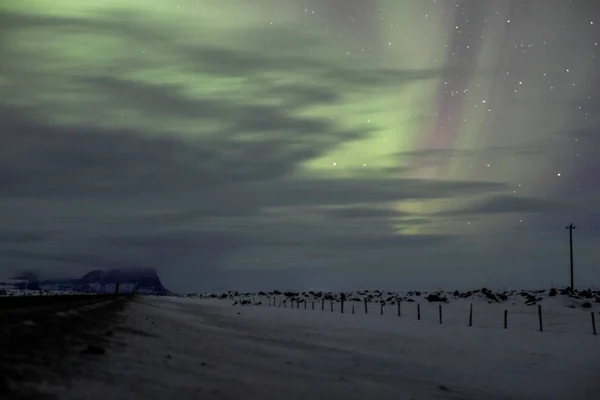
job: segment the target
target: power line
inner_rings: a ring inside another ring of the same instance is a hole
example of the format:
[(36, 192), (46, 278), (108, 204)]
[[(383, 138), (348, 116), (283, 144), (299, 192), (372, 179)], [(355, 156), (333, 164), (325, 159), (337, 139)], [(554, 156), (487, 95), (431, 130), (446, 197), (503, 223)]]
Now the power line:
[(571, 222), (569, 225), (564, 228), (569, 230), (569, 234), (570, 254), (570, 286), (572, 292), (574, 289), (574, 278), (573, 257), (573, 229), (577, 229), (576, 228)]

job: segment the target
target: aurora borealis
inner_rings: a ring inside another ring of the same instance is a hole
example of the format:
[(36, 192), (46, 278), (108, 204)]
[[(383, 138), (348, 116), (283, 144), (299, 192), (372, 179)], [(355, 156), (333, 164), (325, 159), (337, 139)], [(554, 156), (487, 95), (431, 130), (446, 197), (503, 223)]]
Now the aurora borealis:
[(505, 1), (483, 0), (128, 0), (7, 0), (0, 7), (0, 211), (3, 227), (0, 236), (0, 257), (6, 276), (26, 268), (66, 274), (98, 267), (136, 265), (156, 267), (167, 285), (178, 291), (224, 288), (339, 288), (374, 287), (435, 289), (474, 285), (539, 287), (568, 281), (568, 242), (563, 226), (575, 222), (577, 279), (582, 284), (598, 284), (600, 256), (593, 246), (600, 234), (598, 203), (599, 100), (600, 8), (593, 0)]

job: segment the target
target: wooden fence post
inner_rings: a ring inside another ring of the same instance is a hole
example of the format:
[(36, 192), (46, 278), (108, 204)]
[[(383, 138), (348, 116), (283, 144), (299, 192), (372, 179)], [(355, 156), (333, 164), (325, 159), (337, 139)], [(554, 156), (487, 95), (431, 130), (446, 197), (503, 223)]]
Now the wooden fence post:
[(593, 331), (593, 335), (597, 335), (595, 320), (595, 317), (594, 312), (591, 312), (591, 318)]
[(442, 306), (443, 305), (439, 304), (439, 323), (442, 324)]
[(345, 313), (344, 312), (344, 299), (342, 299), (344, 298), (340, 299), (341, 309), (341, 314)]
[(355, 314), (355, 306), (353, 302), (352, 307), (352, 314)]
[(507, 329), (507, 324), (508, 318), (507, 320), (508, 311), (506, 308), (504, 311), (504, 329)]
[(365, 314), (367, 314), (368, 313), (367, 300), (365, 297), (364, 302), (364, 306)]
[(304, 308), (306, 311), (307, 307), (307, 302), (305, 298), (304, 303)]
[(333, 304), (334, 304), (332, 300), (330, 303), (330, 308), (332, 313), (334, 310)]
[(420, 307), (420, 303), (417, 303), (417, 319), (420, 320), (421, 318)]
[(380, 308), (380, 314), (383, 315), (384, 313), (384, 304), (382, 301)]
[(473, 305), (471, 302), (470, 306), (469, 317), (469, 327), (472, 327), (473, 317)]
[(398, 317), (401, 317), (401, 304), (400, 300), (397, 300), (397, 305)]
[(322, 307), (321, 308), (323, 312), (324, 310), (324, 303), (325, 301), (323, 297), (322, 299)]
[(310, 303), (312, 303), (312, 310), (316, 309), (315, 308), (314, 304), (314, 300)]
[(542, 308), (541, 305), (538, 304), (538, 310), (539, 324), (539, 328), (540, 332), (543, 332), (542, 312)]

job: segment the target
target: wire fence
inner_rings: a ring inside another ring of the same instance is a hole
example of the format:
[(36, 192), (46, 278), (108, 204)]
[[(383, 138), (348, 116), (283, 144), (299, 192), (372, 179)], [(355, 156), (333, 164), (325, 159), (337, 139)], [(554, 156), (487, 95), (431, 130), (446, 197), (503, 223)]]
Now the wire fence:
[(597, 335), (596, 319), (598, 311), (593, 310), (596, 306), (589, 302), (583, 302), (584, 306), (567, 305), (557, 303), (544, 305), (544, 300), (526, 305), (508, 297), (506, 301), (495, 303), (482, 301), (432, 301), (411, 299), (397, 301), (373, 300), (368, 298), (354, 299), (328, 298), (321, 296), (289, 297), (282, 295), (264, 296), (228, 296), (233, 305), (269, 307), (297, 311), (332, 313), (353, 315), (357, 317), (377, 317), (411, 319), (421, 323), (498, 329), (572, 333), (576, 332)]

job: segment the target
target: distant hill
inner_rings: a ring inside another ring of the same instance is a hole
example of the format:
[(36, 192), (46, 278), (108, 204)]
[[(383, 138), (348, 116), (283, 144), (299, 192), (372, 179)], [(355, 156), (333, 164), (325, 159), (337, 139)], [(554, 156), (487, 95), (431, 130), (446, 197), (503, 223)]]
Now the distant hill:
[(129, 268), (127, 269), (99, 270), (94, 270), (87, 273), (80, 278), (76, 279), (64, 279), (38, 280), (37, 276), (34, 272), (28, 271), (17, 275), (5, 284), (20, 290), (40, 290), (63, 291), (86, 293), (114, 293), (117, 282), (120, 283), (120, 293), (129, 293), (135, 290), (143, 294), (157, 294), (164, 295), (172, 293), (164, 287), (155, 269), (151, 268)]

